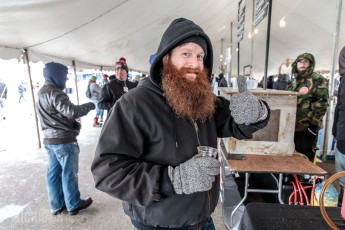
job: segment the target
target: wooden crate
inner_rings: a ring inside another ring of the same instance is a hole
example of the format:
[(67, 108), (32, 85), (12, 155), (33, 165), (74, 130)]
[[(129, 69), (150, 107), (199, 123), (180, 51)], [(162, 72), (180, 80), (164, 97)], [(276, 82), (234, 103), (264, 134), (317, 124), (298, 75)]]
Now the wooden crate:
[[(291, 155), (295, 152), (294, 145), (294, 136), (298, 93), (296, 92), (266, 89), (257, 88), (257, 89), (250, 90), (255, 96), (267, 102), (271, 110), (271, 116), (268, 124), (265, 128), (258, 131), (253, 135), (253, 139), (247, 140), (238, 140), (232, 137), (228, 138), (223, 138), (226, 148), (229, 153), (256, 154), (279, 155)], [(230, 100), (231, 95), (238, 93), (237, 89), (226, 87), (219, 87), (220, 95)]]

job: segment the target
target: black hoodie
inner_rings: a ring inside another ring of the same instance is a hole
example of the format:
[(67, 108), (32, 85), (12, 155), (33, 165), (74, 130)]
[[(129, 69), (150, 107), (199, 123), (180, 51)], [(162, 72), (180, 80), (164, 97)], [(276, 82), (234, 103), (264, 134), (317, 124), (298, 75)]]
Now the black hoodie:
[(332, 134), (336, 137), (337, 143), (337, 148), (341, 153), (345, 154), (345, 48), (344, 46), (340, 53), (339, 58), (339, 73), (341, 77), (340, 80), (340, 84), (338, 90), (338, 96), (337, 103), (334, 114), (334, 121), (332, 130)]
[(197, 154), (198, 138), (201, 144), (217, 148), (217, 137), (233, 136), (239, 139), (252, 138), (252, 133), (265, 126), (269, 117), (263, 121), (253, 125), (237, 125), (230, 114), (229, 101), (221, 97), (216, 98), (216, 113), (214, 117), (198, 123), (198, 135), (192, 120), (177, 116), (166, 102), (163, 91), (160, 86), (161, 77), (160, 72), (163, 56), (186, 38), (196, 34), (204, 37), (208, 44), (207, 56), (204, 65), (211, 70), (212, 62), (212, 47), (207, 36), (200, 28), (191, 21), (184, 19), (177, 19), (168, 27), (167, 31), (163, 36), (154, 62), (151, 68), (150, 79), (145, 79), (136, 87), (121, 97), (112, 108), (101, 133), (91, 168), (96, 188), (124, 201), (123, 205), (125, 213), (130, 216), (132, 223), (139, 229), (151, 229), (180, 228), (200, 223), (210, 216), (218, 203), (219, 191), (219, 176), (216, 177), (212, 187), (209, 191), (178, 195), (174, 193), (172, 185), (167, 173), (167, 166), (176, 166), (188, 160)]
[(213, 56), (213, 51), (211, 42), (208, 36), (204, 33), (203, 29), (190, 20), (183, 18), (178, 18), (173, 21), (164, 33), (161, 40), (153, 62), (150, 68), (150, 76), (152, 81), (158, 86), (160, 85), (161, 81), (161, 76), (160, 72), (163, 65), (162, 60), (164, 56), (183, 41), (193, 36), (198, 36), (202, 37), (206, 41), (207, 45), (206, 57), (204, 61), (204, 65), (208, 72), (210, 78), (212, 72)]

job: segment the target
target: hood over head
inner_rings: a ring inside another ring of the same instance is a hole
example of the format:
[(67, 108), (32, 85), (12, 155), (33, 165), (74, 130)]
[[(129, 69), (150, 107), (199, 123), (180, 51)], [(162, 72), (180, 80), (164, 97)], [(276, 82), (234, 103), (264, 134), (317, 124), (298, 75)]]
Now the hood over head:
[(196, 25), (194, 22), (184, 18), (178, 18), (173, 21), (166, 30), (163, 35), (154, 59), (151, 65), (150, 72), (150, 78), (156, 85), (160, 85), (161, 81), (161, 70), (163, 66), (162, 60), (164, 56), (177, 46), (189, 42), (193, 42), (200, 45), (203, 49), (205, 53), (204, 66), (208, 69), (208, 73), (209, 79), (212, 73), (213, 55), (212, 45), (209, 38), (200, 26)]
[(68, 79), (67, 76), (68, 72), (68, 68), (65, 65), (58, 63), (51, 62), (46, 64), (43, 70), (43, 75), (45, 79), (46, 82), (50, 82), (55, 84), (56, 85), (62, 90), (65, 88), (65, 84)]
[(339, 57), (339, 73), (341, 77), (345, 76), (345, 45), (340, 52)]
[(310, 63), (307, 69), (303, 75), (304, 76), (308, 76), (314, 72), (315, 63), (315, 59), (313, 55), (309, 53), (303, 53), (298, 56), (292, 64), (292, 74), (295, 75), (295, 74), (299, 75), (297, 67), (297, 62), (302, 59), (309, 60)]

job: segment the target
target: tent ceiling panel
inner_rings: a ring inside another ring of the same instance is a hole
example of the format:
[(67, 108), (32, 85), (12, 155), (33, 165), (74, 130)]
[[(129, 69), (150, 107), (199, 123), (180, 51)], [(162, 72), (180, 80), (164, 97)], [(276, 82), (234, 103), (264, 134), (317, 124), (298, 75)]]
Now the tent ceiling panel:
[[(22, 48), (28, 48), (31, 61), (58, 61), (71, 66), (71, 60), (75, 60), (78, 67), (89, 67), (96, 68), (101, 66), (105, 69), (112, 69), (115, 61), (122, 56), (126, 57), (128, 64), (131, 69), (147, 72), (149, 68), (148, 60), (150, 55), (156, 51), (163, 33), (172, 20), (178, 17), (184, 17), (192, 20), (201, 26), (210, 37), (214, 48), (214, 74), (220, 65), (220, 54), (225, 55), (225, 48), (232, 47), (232, 74), (237, 74), (236, 36), (238, 4), (238, 0), (182, 0), (169, 1), (165, 0), (105, 0), (101, 1), (91, 0), (3, 0), (0, 5), (0, 59), (20, 58)], [(322, 70), (330, 68), (336, 23), (337, 5), (338, 0), (281, 0), (273, 2), (268, 74), (275, 74), (282, 61), (288, 57), (293, 59), (300, 53), (309, 52), (315, 55), (316, 61), (316, 68)], [(250, 40), (247, 36), (252, 27), (253, 1), (246, 0), (246, 16), (244, 37), (240, 44), (240, 74), (244, 65), (252, 64), (255, 77), (263, 76), (266, 51), (267, 16), (258, 26), (259, 34), (254, 36), (254, 40)], [(341, 29), (339, 37), (339, 43), (340, 49), (345, 43), (345, 31)], [(284, 29), (279, 27), (279, 20), (284, 17), (287, 25)], [(233, 22), (233, 31), (229, 31), (231, 22)], [(344, 12), (340, 21), (345, 21)], [(231, 35), (234, 43), (230, 44)], [(223, 38), (223, 47), (220, 43)]]

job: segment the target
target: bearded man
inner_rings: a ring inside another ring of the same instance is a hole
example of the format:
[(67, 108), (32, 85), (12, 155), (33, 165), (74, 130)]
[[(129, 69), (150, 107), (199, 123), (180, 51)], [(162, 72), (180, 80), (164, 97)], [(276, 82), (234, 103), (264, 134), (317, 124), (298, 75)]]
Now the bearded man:
[(297, 100), (297, 105), (294, 140), (295, 150), (307, 156), (310, 161), (315, 162), (315, 151), (319, 128), (322, 128), (323, 118), (329, 105), (328, 101), (329, 97), (328, 86), (328, 80), (314, 71), (315, 65), (316, 64), (314, 56), (309, 53), (303, 53), (298, 56), (292, 64), (292, 78), (287, 87), (287, 90), (291, 91), (295, 91), (300, 93)]
[(252, 133), (266, 126), (269, 118), (269, 109), (266, 103), (257, 99), (247, 90), (232, 97), (231, 101), (213, 95), (209, 81), (212, 70), (212, 62), (213, 56), (212, 45), (209, 38), (200, 27), (190, 20), (180, 18), (173, 21), (163, 35), (150, 70), (150, 77), (142, 80), (137, 87), (121, 97), (113, 107), (100, 135), (91, 169), (94, 177), (96, 188), (123, 201), (124, 212), (130, 217), (135, 229), (215, 229), (210, 216), (218, 203), (219, 191), (219, 178), (220, 164), (217, 158), (199, 156), (197, 150), (197, 146), (209, 146), (217, 149), (217, 137), (226, 137), (233, 136), (239, 139), (252, 138)]

